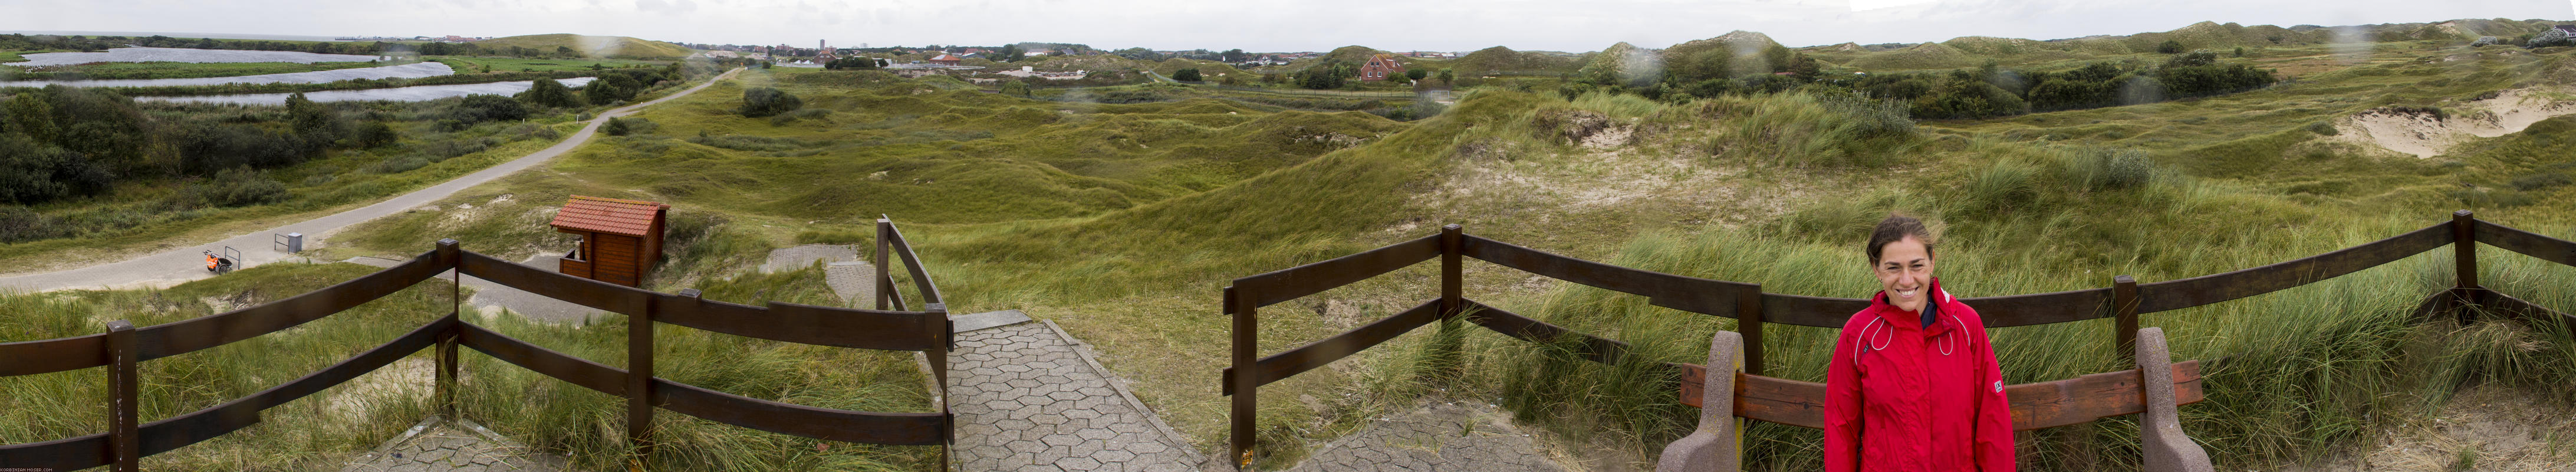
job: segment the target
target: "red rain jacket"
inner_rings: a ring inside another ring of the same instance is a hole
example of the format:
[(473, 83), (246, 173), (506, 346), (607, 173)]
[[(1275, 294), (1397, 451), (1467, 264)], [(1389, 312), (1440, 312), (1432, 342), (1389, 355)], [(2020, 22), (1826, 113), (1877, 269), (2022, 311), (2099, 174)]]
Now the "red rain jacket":
[(1885, 292), (1874, 295), (1870, 307), (1852, 316), (1840, 333), (1827, 375), (1827, 397), (1824, 404), (1824, 460), (1827, 471), (1966, 471), (2005, 472), (2015, 470), (2010, 412), (1994, 351), (1977, 313), (1942, 289), (1937, 278), (1928, 290), (1939, 318), (1928, 328), (1920, 326), (1921, 313), (1902, 310), (1888, 303)]

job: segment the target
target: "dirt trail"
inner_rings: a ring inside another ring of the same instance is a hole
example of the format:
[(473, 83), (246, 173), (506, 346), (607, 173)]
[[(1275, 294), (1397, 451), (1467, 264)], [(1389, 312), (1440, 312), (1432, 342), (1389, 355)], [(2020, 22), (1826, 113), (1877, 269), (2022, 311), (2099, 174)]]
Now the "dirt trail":
[(2566, 95), (2563, 91), (2534, 88), (2505, 90), (2490, 98), (2472, 101), (2437, 114), (2429, 110), (2375, 109), (2337, 120), (2338, 140), (2377, 146), (2423, 158), (2430, 158), (2471, 137), (2490, 138), (2518, 132), (2537, 122), (2562, 115), (2576, 114), (2576, 101), (2562, 100)]

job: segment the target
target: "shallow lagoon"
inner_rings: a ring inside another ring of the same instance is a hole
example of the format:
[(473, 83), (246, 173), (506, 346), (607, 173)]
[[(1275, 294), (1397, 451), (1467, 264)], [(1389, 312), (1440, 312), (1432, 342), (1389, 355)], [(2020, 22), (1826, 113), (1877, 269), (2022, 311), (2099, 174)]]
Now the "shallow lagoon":
[[(305, 92), (308, 99), (319, 102), (354, 101), (422, 101), (482, 94), (507, 96), (526, 91), (532, 86), (533, 80), (470, 84), (435, 85), (359, 90), (342, 90)], [(246, 94), (185, 96), (152, 96), (134, 97), (138, 101), (189, 103), (225, 103), (249, 105), (282, 105), (290, 93)], [(557, 80), (569, 87), (580, 87), (595, 79), (590, 76)]]

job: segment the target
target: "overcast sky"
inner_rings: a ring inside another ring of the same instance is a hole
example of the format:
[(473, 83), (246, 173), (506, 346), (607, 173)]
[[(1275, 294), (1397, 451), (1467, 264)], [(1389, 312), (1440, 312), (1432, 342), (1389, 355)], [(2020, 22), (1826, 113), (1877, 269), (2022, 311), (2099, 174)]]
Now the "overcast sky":
[(1970, 35), (2046, 39), (2170, 30), (2204, 20), (2255, 25), (2337, 25), (2426, 22), (2463, 18), (2576, 20), (2576, 0), (1723, 0), (1303, 0), (1260, 2), (1191, 0), (440, 0), (0, 0), (0, 31), (46, 30), (411, 36), (418, 35), (500, 36), (553, 33), (632, 36), (671, 42), (811, 45), (824, 38), (836, 46), (956, 44), (991, 45), (1021, 41), (1085, 43), (1100, 48), (1321, 51), (1351, 44), (1390, 50), (1464, 51), (1499, 45), (1524, 50), (1592, 51), (1622, 40), (1652, 49), (1740, 30), (1759, 31), (1791, 46), (1937, 41)]

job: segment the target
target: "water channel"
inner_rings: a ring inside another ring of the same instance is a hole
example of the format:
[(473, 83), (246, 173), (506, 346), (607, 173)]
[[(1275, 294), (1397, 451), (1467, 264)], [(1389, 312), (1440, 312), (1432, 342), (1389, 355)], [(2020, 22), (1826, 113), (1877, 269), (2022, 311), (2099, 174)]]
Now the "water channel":
[[(357, 90), (341, 90), (306, 92), (306, 98), (319, 102), (354, 101), (423, 101), (474, 95), (514, 95), (532, 88), (534, 81), (510, 81), (469, 84), (435, 85)], [(136, 101), (186, 103), (225, 103), (251, 105), (282, 105), (290, 94), (285, 93), (178, 96), (135, 96)], [(568, 87), (580, 87), (594, 80), (590, 76), (557, 80)]]
[[(435, 61), (387, 66), (306, 72), (223, 77), (150, 79), (0, 81), (0, 87), (39, 87), (50, 85), (77, 87), (144, 87), (287, 83), (324, 83), (360, 79), (420, 78), (455, 74), (449, 66)], [(156, 61), (210, 63), (221, 62), (348, 62), (390, 59), (378, 56), (325, 54), (285, 51), (258, 51), (136, 47), (111, 49), (106, 52), (78, 52), (26, 54), (29, 61), (4, 64), (8, 66), (36, 66), (110, 62), (152, 62)], [(374, 89), (306, 92), (307, 98), (322, 102), (345, 101), (423, 101), (479, 94), (512, 95), (531, 88), (533, 81), (511, 81), (469, 84), (431, 85)], [(258, 93), (246, 94), (136, 97), (137, 101), (263, 105), (283, 104), (290, 93)], [(558, 80), (568, 87), (580, 87), (594, 79), (583, 77)]]

